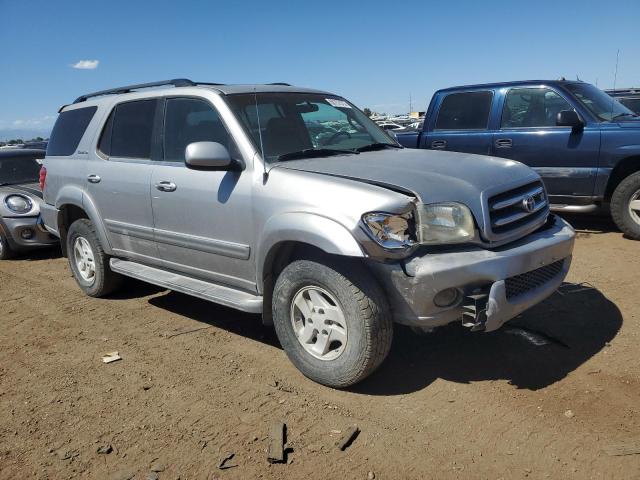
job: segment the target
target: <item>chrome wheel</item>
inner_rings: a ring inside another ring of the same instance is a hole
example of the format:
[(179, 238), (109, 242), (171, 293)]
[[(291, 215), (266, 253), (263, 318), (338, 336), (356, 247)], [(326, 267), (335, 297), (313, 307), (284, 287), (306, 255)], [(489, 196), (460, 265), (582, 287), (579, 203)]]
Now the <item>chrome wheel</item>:
[(327, 291), (319, 287), (304, 287), (294, 295), (291, 307), (290, 317), (294, 331), (298, 341), (309, 354), (321, 360), (334, 360), (342, 354), (347, 344), (347, 325), (344, 314), (337, 300)]
[(634, 222), (640, 225), (640, 190), (637, 190), (631, 197), (629, 204), (629, 211), (630, 215)]
[(90, 283), (92, 283), (95, 279), (95, 274), (96, 270), (95, 263), (95, 257), (90, 244), (84, 237), (76, 237), (74, 244), (74, 254), (75, 264), (82, 279)]

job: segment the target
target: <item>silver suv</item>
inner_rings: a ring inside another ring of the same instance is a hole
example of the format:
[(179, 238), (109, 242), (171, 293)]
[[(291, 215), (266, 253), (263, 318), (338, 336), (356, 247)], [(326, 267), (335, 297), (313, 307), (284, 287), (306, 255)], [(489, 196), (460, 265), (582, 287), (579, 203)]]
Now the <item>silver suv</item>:
[(491, 331), (551, 294), (564, 281), (571, 259), (575, 231), (565, 222), (549, 213), (545, 190), (537, 173), (518, 162), (466, 154), (404, 149), (346, 99), (330, 93), (280, 84), (258, 85), (222, 85), (175, 80), (124, 87), (83, 96), (61, 109), (45, 156), (43, 219), (48, 230), (59, 237), (77, 283), (88, 296), (105, 296), (117, 289), (124, 275), (261, 316), (265, 324), (274, 325), (282, 346), (294, 365), (312, 380), (334, 387), (346, 387), (363, 379), (379, 366), (391, 347), (393, 321), (426, 331), (458, 320), (475, 331)]

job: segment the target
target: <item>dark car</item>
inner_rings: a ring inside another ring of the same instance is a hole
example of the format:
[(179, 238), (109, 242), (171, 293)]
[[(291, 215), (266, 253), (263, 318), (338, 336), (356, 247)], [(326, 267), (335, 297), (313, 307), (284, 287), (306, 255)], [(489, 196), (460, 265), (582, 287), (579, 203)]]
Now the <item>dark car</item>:
[(45, 150), (29, 149), (7, 149), (0, 151), (0, 260), (10, 258), (14, 253), (30, 249), (50, 246), (58, 243), (57, 238), (49, 234), (42, 224), (40, 217), (40, 206), (42, 202), (42, 193), (38, 185), (41, 161), (45, 156)]
[(624, 89), (606, 90), (606, 93), (613, 97), (618, 101), (637, 114), (640, 114), (640, 88), (630, 88), (628, 89)]

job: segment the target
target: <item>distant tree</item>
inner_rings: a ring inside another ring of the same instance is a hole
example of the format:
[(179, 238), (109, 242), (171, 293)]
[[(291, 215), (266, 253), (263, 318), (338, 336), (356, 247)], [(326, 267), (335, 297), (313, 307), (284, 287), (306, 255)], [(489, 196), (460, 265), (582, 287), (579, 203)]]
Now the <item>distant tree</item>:
[(367, 117), (371, 117), (372, 113), (372, 111), (368, 108), (364, 108), (363, 112)]
[(39, 136), (35, 138), (35, 141), (41, 141), (45, 140), (41, 137)]

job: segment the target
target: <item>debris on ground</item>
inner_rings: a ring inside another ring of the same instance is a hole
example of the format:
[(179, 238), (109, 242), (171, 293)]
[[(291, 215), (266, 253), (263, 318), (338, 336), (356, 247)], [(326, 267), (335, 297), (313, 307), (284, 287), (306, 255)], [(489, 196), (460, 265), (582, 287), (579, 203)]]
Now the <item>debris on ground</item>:
[(211, 326), (204, 326), (206, 327), (192, 328), (180, 328), (175, 330), (171, 332), (164, 333), (164, 337), (168, 339), (171, 338), (181, 335), (192, 333), (211, 328)]
[(112, 446), (109, 444), (105, 445), (103, 445), (98, 448), (97, 451), (98, 454), (110, 454), (113, 450)]
[(564, 416), (568, 418), (573, 418), (575, 415), (573, 411), (569, 409), (564, 412)]
[(218, 464), (218, 469), (223, 470), (233, 468), (239, 466), (236, 464), (229, 464), (228, 462), (232, 459), (234, 458), (235, 454), (233, 453), (228, 453), (222, 458)]
[(565, 282), (557, 289), (557, 293), (561, 295), (568, 295), (591, 290), (595, 290), (594, 286), (588, 282), (575, 283)]
[(606, 446), (602, 449), (610, 456), (623, 456), (640, 454), (640, 440), (636, 440), (631, 442), (625, 443), (614, 444)]
[(509, 327), (504, 329), (504, 333), (519, 336), (535, 346), (543, 346), (551, 344), (557, 344), (566, 348), (570, 348), (567, 344), (560, 340), (549, 336), (543, 333), (536, 331), (520, 327)]
[(102, 358), (102, 362), (106, 364), (114, 362), (122, 359), (119, 355), (118, 351), (112, 351), (114, 352), (109, 352), (105, 354)]
[(367, 480), (374, 480), (375, 478), (375, 473), (373, 471), (369, 471), (367, 475)]
[(271, 424), (269, 431), (269, 442), (267, 460), (271, 463), (283, 463), (285, 460), (285, 433), (286, 425), (282, 422), (277, 421)]
[(159, 476), (158, 473), (154, 472), (151, 472), (146, 475), (145, 480), (159, 480)]
[(151, 463), (150, 470), (153, 472), (163, 472), (166, 468), (164, 464), (163, 464), (155, 461)]
[(336, 445), (342, 451), (346, 450), (350, 446), (360, 433), (360, 428), (356, 425), (348, 428), (343, 435), (338, 441)]

